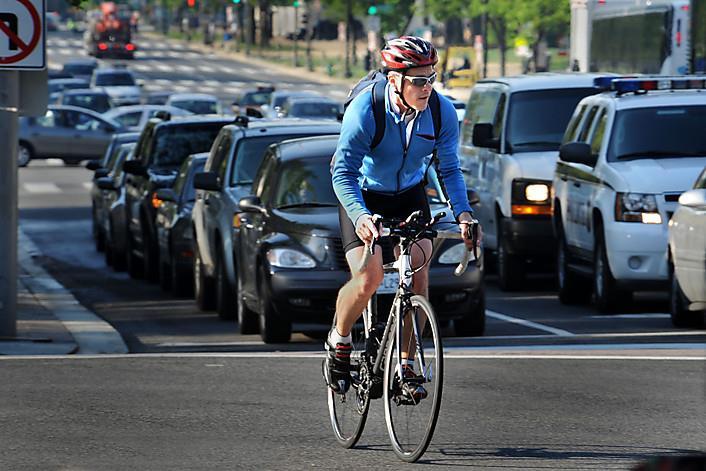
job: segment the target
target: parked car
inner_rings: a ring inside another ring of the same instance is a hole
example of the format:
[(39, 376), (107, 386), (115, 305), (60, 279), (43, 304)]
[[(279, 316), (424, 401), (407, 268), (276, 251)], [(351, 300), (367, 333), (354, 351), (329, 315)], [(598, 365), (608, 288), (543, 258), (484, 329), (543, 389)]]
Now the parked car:
[(109, 96), (104, 90), (88, 89), (73, 89), (60, 92), (55, 103), (62, 105), (69, 105), (92, 110), (98, 113), (102, 114), (111, 109), (113, 105)]
[(132, 72), (124, 68), (99, 68), (94, 70), (90, 84), (91, 88), (102, 88), (111, 98), (115, 106), (120, 106), (136, 104), (140, 104), (141, 92), (141, 88)]
[(677, 327), (703, 327), (706, 310), (706, 166), (692, 187), (692, 189), (679, 196), (679, 205), (669, 222), (669, 241), (670, 309), (672, 323)]
[(171, 106), (161, 105), (129, 105), (114, 108), (106, 112), (103, 116), (121, 123), (127, 130), (136, 131), (141, 131), (144, 127), (149, 119), (155, 116), (156, 113), (161, 112), (169, 113), (170, 116), (187, 116), (193, 113), (184, 109)]
[[(196, 174), (194, 182), (198, 194), (192, 214), (195, 237), (194, 278), (196, 303), (204, 310), (216, 308), (221, 319), (233, 319), (237, 313), (235, 295), (237, 284), (234, 267), (238, 263), (232, 256), (239, 229), (233, 226), (233, 217), (240, 211), (238, 204), (240, 197), (249, 194), (251, 184), (265, 151), (270, 144), (297, 137), (339, 134), (341, 123), (330, 121), (315, 121), (295, 119), (275, 120), (249, 120), (242, 116), (237, 118), (235, 124), (224, 127), (215, 142), (203, 174)], [(248, 329), (248, 321), (240, 323), (241, 333), (252, 333), (252, 328)]]
[(165, 105), (168, 99), (171, 95), (176, 92), (170, 91), (165, 91), (162, 90), (158, 91), (149, 92), (143, 99), (144, 104), (153, 105)]
[[(290, 338), (293, 322), (331, 324), (338, 292), (351, 276), (341, 242), (338, 203), (331, 182), (329, 163), (338, 141), (337, 136), (289, 140), (269, 147), (252, 185), (253, 195), (242, 198), (235, 225), (240, 227), (236, 257), (238, 261), (238, 304), (244, 319), (257, 319), (264, 342), (286, 342)], [(436, 239), (430, 265), (430, 299), (442, 321), (454, 320), (457, 335), (483, 335), (485, 321), (485, 307), (482, 269), (471, 263), (463, 276), (457, 277), (452, 273), (466, 249), (462, 241)], [(453, 218), (433, 168), (430, 168), (427, 192), (433, 215), (444, 210), (447, 214), (442, 223), (451, 223)], [(383, 255), (388, 262), (393, 258), (393, 246), (383, 243)], [(379, 301), (389, 307), (393, 291), (381, 289), (388, 299)]]
[(528, 262), (538, 265), (552, 266), (555, 246), (551, 220), (551, 182), (563, 134), (575, 107), (582, 98), (600, 92), (594, 85), (595, 74), (538, 74), (482, 80), (473, 87), (467, 106), (461, 134), (459, 154), (467, 185), (479, 192), (480, 202), (475, 213), (484, 230), (484, 247), (489, 252), (494, 252), (500, 288), (504, 290), (516, 289), (522, 286)]
[[(592, 295), (595, 306), (600, 312), (614, 312), (631, 299), (633, 291), (668, 289), (667, 224), (676, 208), (681, 194), (689, 189), (706, 163), (706, 151), (701, 123), (706, 121), (706, 98), (701, 90), (689, 90), (691, 79), (650, 79), (613, 79), (610, 84), (613, 90), (583, 99), (576, 109), (565, 134), (554, 176), (553, 221), (558, 240), (556, 247), (560, 302), (569, 303), (585, 301)], [(593, 286), (586, 282), (586, 276), (593, 281)]]
[(171, 289), (174, 294), (180, 296), (190, 296), (193, 292), (193, 230), (191, 220), (191, 214), (195, 199), (195, 189), (193, 185), (194, 174), (202, 171), (209, 155), (207, 152), (193, 155), (187, 158), (182, 165), (172, 187), (158, 190), (155, 195), (161, 202), (157, 211), (156, 222), (156, 230), (159, 248), (159, 274), (160, 286), (166, 290)]
[(281, 90), (275, 91), (271, 94), (270, 102), (267, 106), (263, 105), (262, 107), (266, 113), (266, 117), (273, 118), (277, 118), (281, 117), (280, 112), (282, 106), (287, 99), (295, 97), (321, 97), (322, 95), (311, 91), (293, 90)]
[(342, 110), (342, 106), (337, 102), (326, 97), (290, 97), (283, 104), (280, 112), (283, 117), (290, 117), (310, 119), (329, 119), (338, 120)]
[(222, 126), (233, 122), (231, 117), (186, 116), (165, 120), (154, 118), (149, 121), (140, 136), (135, 152), (134, 160), (127, 161), (123, 167), (128, 175), (126, 179), (126, 201), (128, 228), (127, 247), (127, 262), (128, 273), (133, 277), (145, 277), (152, 282), (158, 280), (159, 254), (155, 224), (156, 211), (158, 203), (154, 198), (155, 192), (161, 188), (171, 187), (182, 163), (189, 155), (209, 151)]
[(58, 97), (59, 93), (65, 90), (76, 89), (82, 89), (89, 88), (89, 82), (85, 80), (77, 78), (56, 78), (48, 80), (49, 103), (55, 103)]
[(62, 105), (49, 105), (45, 115), (41, 117), (21, 117), (19, 121), (18, 166), (26, 166), (31, 159), (48, 158), (59, 158), (68, 164), (77, 164), (83, 160), (102, 158), (114, 133), (122, 131), (120, 124), (102, 117), (93, 111), (77, 107)]
[(127, 230), (127, 225), (125, 203), (125, 175), (123, 167), (124, 163), (132, 158), (136, 146), (135, 142), (120, 144), (117, 150), (115, 159), (106, 175), (97, 179), (96, 184), (100, 192), (100, 199), (97, 205), (100, 209), (97, 217), (99, 230), (103, 237), (103, 244), (106, 264), (113, 267), (117, 271), (125, 270), (127, 262), (126, 246)]
[(103, 229), (103, 220), (105, 193), (96, 180), (114, 173), (118, 166), (118, 162), (124, 160), (120, 155), (124, 144), (135, 143), (139, 137), (139, 133), (119, 133), (114, 135), (110, 142), (102, 159), (89, 161), (86, 165), (86, 169), (94, 171), (90, 193), (92, 205), (92, 233), (96, 248), (99, 252), (104, 249), (106, 237), (106, 233)]
[(73, 59), (66, 62), (62, 68), (62, 72), (67, 74), (75, 78), (81, 79), (89, 82), (92, 76), (93, 72), (98, 66), (98, 62), (92, 58), (86, 58), (82, 59)]
[(221, 114), (223, 111), (218, 97), (209, 94), (193, 93), (176, 93), (171, 95), (167, 100), (166, 105), (184, 109), (192, 113), (204, 115), (209, 114)]
[(236, 97), (231, 104), (231, 108), (234, 114), (242, 114), (260, 118), (264, 117), (264, 112), (261, 106), (269, 104), (272, 94), (275, 90), (275, 88), (271, 86), (261, 86), (254, 89), (246, 90)]

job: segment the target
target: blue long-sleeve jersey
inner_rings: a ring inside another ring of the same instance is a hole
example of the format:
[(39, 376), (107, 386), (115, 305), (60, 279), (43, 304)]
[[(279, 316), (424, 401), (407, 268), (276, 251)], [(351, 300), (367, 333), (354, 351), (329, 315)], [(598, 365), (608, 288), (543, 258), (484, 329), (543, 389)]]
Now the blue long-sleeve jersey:
[(471, 212), (457, 154), (458, 140), (458, 124), (456, 111), (452, 103), (439, 93), (441, 112), (441, 127), (438, 144), (436, 143), (432, 114), (429, 106), (415, 117), (409, 144), (405, 151), (406, 127), (403, 118), (392, 111), (389, 99), (389, 83), (385, 92), (386, 126), (384, 135), (378, 146), (371, 150), (371, 143), (375, 133), (375, 123), (371, 97), (372, 87), (362, 92), (352, 100), (345, 113), (335, 156), (332, 180), (335, 193), (354, 225), (361, 215), (370, 214), (363, 201), (361, 189), (383, 193), (396, 194), (419, 184), (423, 178), (436, 146), (438, 161), (438, 174), (448, 196), (454, 216), (458, 218), (459, 214), (465, 211)]

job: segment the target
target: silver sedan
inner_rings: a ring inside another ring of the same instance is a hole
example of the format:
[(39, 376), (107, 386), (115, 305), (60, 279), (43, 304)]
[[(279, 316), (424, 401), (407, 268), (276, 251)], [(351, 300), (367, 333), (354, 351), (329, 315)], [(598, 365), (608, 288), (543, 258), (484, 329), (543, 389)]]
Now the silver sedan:
[(149, 119), (153, 117), (157, 112), (162, 111), (168, 112), (172, 116), (184, 116), (194, 114), (190, 111), (172, 106), (160, 105), (139, 105), (121, 106), (107, 111), (102, 115), (104, 118), (116, 121), (126, 128), (127, 131), (141, 131)]

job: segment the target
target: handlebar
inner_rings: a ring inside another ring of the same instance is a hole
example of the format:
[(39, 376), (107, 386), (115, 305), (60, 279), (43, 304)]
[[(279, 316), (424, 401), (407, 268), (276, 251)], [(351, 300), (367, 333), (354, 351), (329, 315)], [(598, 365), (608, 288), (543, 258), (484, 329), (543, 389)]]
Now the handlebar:
[[(423, 238), (435, 238), (464, 239), (460, 231), (440, 230), (434, 230), (430, 228), (446, 216), (446, 212), (439, 212), (427, 223), (419, 221), (422, 216), (422, 211), (415, 211), (406, 219), (402, 221), (393, 219), (385, 220), (379, 215), (373, 215), (373, 222), (380, 227), (379, 237), (384, 237), (392, 235), (396, 235), (417, 240)], [(472, 219), (469, 229), (473, 248), (464, 252), (463, 258), (454, 271), (454, 276), (461, 276), (466, 270), (472, 254), (474, 260), (478, 263), (478, 246), (477, 242), (478, 232), (478, 220)], [(367, 266), (370, 258), (374, 253), (375, 238), (370, 245), (366, 244), (364, 253), (357, 271), (363, 272)]]

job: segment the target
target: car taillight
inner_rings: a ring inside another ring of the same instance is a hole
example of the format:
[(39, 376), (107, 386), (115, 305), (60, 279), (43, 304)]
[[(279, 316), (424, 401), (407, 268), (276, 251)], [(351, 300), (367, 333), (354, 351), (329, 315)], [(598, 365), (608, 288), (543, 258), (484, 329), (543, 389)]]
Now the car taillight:
[(104, 43), (99, 43), (98, 45), (98, 49), (104, 51), (108, 49), (108, 45)]
[(128, 51), (134, 51), (136, 48), (134, 44), (130, 43), (128, 43), (127, 45), (126, 43), (125, 49)]
[(165, 202), (158, 197), (156, 192), (152, 194), (152, 198), (151, 200), (152, 206), (156, 209), (157, 209)]

